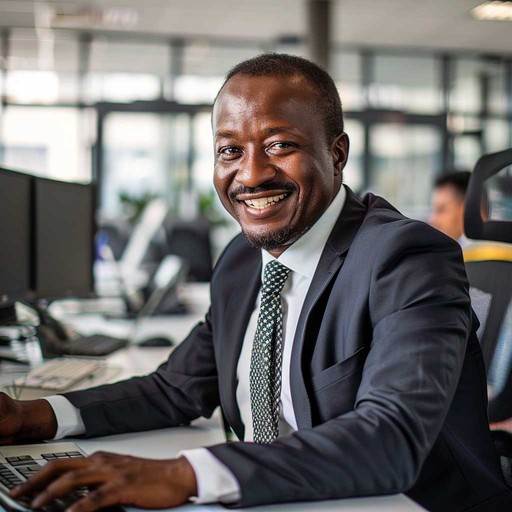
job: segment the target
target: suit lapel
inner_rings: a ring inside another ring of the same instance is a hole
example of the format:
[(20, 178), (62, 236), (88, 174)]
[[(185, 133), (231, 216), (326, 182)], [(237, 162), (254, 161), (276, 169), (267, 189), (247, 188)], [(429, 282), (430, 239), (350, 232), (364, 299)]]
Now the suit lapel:
[(357, 196), (347, 187), (347, 198), (341, 214), (326, 244), (304, 302), (299, 319), (294, 340), (291, 358), (290, 384), (295, 415), (299, 429), (312, 427), (311, 410), (304, 374), (302, 362), (302, 354), (305, 343), (305, 333), (310, 313), (325, 289), (341, 267), (351, 244), (365, 216), (367, 209)]
[(243, 440), (244, 428), (236, 401), (237, 371), (238, 362), (248, 323), (254, 308), (258, 292), (261, 285), (261, 258), (260, 251), (252, 251), (244, 267), (246, 271), (243, 276), (234, 273), (231, 288), (232, 292), (228, 300), (223, 321), (225, 324), (222, 330), (221, 355), (219, 369), (219, 379), (223, 380), (225, 392), (223, 402), (225, 407), (224, 413), (238, 438)]

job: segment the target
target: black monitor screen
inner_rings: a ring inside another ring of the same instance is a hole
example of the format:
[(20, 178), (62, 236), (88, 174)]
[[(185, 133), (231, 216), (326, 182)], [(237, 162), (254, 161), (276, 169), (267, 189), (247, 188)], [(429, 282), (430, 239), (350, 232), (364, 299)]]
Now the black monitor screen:
[(37, 297), (46, 299), (70, 296), (84, 296), (93, 292), (93, 263), (94, 251), (93, 247), (94, 227), (94, 186), (40, 179), (36, 179), (35, 184), (35, 290)]
[(30, 286), (30, 265), (31, 243), (30, 223), (31, 219), (30, 208), (31, 178), (22, 174), (0, 169), (0, 303), (8, 300), (27, 297)]

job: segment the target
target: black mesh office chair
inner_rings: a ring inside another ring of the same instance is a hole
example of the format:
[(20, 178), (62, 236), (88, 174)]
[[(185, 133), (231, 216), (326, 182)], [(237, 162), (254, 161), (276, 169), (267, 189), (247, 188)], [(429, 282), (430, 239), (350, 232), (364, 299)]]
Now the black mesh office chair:
[[(489, 400), (489, 419), (491, 423), (512, 418), (512, 247), (505, 244), (512, 244), (512, 221), (496, 220), (483, 220), (481, 214), (481, 199), (484, 188), (484, 182), (504, 168), (512, 164), (512, 149), (483, 156), (477, 163), (470, 180), (466, 197), (464, 226), (467, 237), (478, 240), (485, 240), (486, 244), (478, 244), (464, 251), (466, 269), (470, 285), (492, 295), (491, 302), (485, 328), (480, 340), (486, 366), (489, 372), (490, 395)], [(505, 480), (512, 487), (512, 434), (498, 430), (493, 433)], [(491, 242), (501, 242), (496, 245)]]
[(208, 219), (199, 217), (191, 220), (179, 219), (168, 217), (165, 222), (165, 229), (167, 237), (167, 248), (169, 253), (176, 255), (183, 259), (188, 265), (188, 279), (192, 281), (208, 282), (211, 278), (212, 272), (212, 253), (210, 237), (210, 223)]

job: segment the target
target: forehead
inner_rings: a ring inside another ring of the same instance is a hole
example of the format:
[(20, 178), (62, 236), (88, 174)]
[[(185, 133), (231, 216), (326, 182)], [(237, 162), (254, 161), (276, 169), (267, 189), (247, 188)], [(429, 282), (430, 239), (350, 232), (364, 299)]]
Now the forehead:
[(225, 84), (215, 103), (213, 113), (213, 125), (215, 129), (229, 125), (244, 122), (268, 120), (284, 121), (293, 125), (300, 125), (313, 122), (322, 122), (318, 112), (318, 94), (313, 85), (301, 76), (258, 76), (236, 75)]
[(436, 188), (434, 192), (436, 197), (443, 200), (447, 201), (462, 202), (464, 201), (464, 196), (454, 186), (450, 184), (446, 184)]

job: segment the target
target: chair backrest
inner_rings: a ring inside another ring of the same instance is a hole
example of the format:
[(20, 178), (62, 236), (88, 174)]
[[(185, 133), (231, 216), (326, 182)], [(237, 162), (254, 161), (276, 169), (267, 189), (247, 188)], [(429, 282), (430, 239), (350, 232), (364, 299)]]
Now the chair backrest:
[(167, 218), (165, 225), (167, 240), (168, 252), (178, 256), (188, 263), (188, 276), (189, 280), (206, 282), (211, 279), (213, 262), (210, 235), (210, 222), (205, 218), (198, 218), (190, 220)]
[(467, 248), (463, 252), (467, 275), (470, 285), (491, 295), (491, 301), (483, 332), (480, 340), (486, 368), (489, 369), (504, 316), (512, 296), (512, 245), (508, 247), (500, 245), (486, 244)]
[[(512, 417), (512, 246), (504, 245), (512, 243), (512, 221), (483, 220), (481, 213), (481, 200), (484, 190), (484, 181), (512, 163), (512, 149), (501, 152), (483, 156), (477, 163), (470, 180), (466, 196), (464, 226), (466, 236), (472, 239), (506, 243), (502, 244), (479, 244), (465, 249), (464, 254), (467, 272), (470, 285), (492, 295), (491, 302), (485, 328), (481, 340), (485, 363), (489, 371), (489, 418), (491, 423), (505, 420)], [(498, 454), (504, 479), (507, 484), (512, 488), (512, 435), (508, 432), (498, 430), (492, 432)]]
[(492, 297), (485, 329), (480, 339), (486, 367), (490, 366), (500, 328), (512, 294), (512, 244), (512, 221), (496, 220), (483, 220), (482, 215), (481, 200), (484, 193), (484, 182), (512, 163), (512, 149), (482, 156), (478, 161), (469, 181), (465, 202), (464, 225), (466, 237), (476, 240), (485, 240), (487, 243), (477, 243), (464, 249), (464, 258), (470, 285), (491, 295)]

